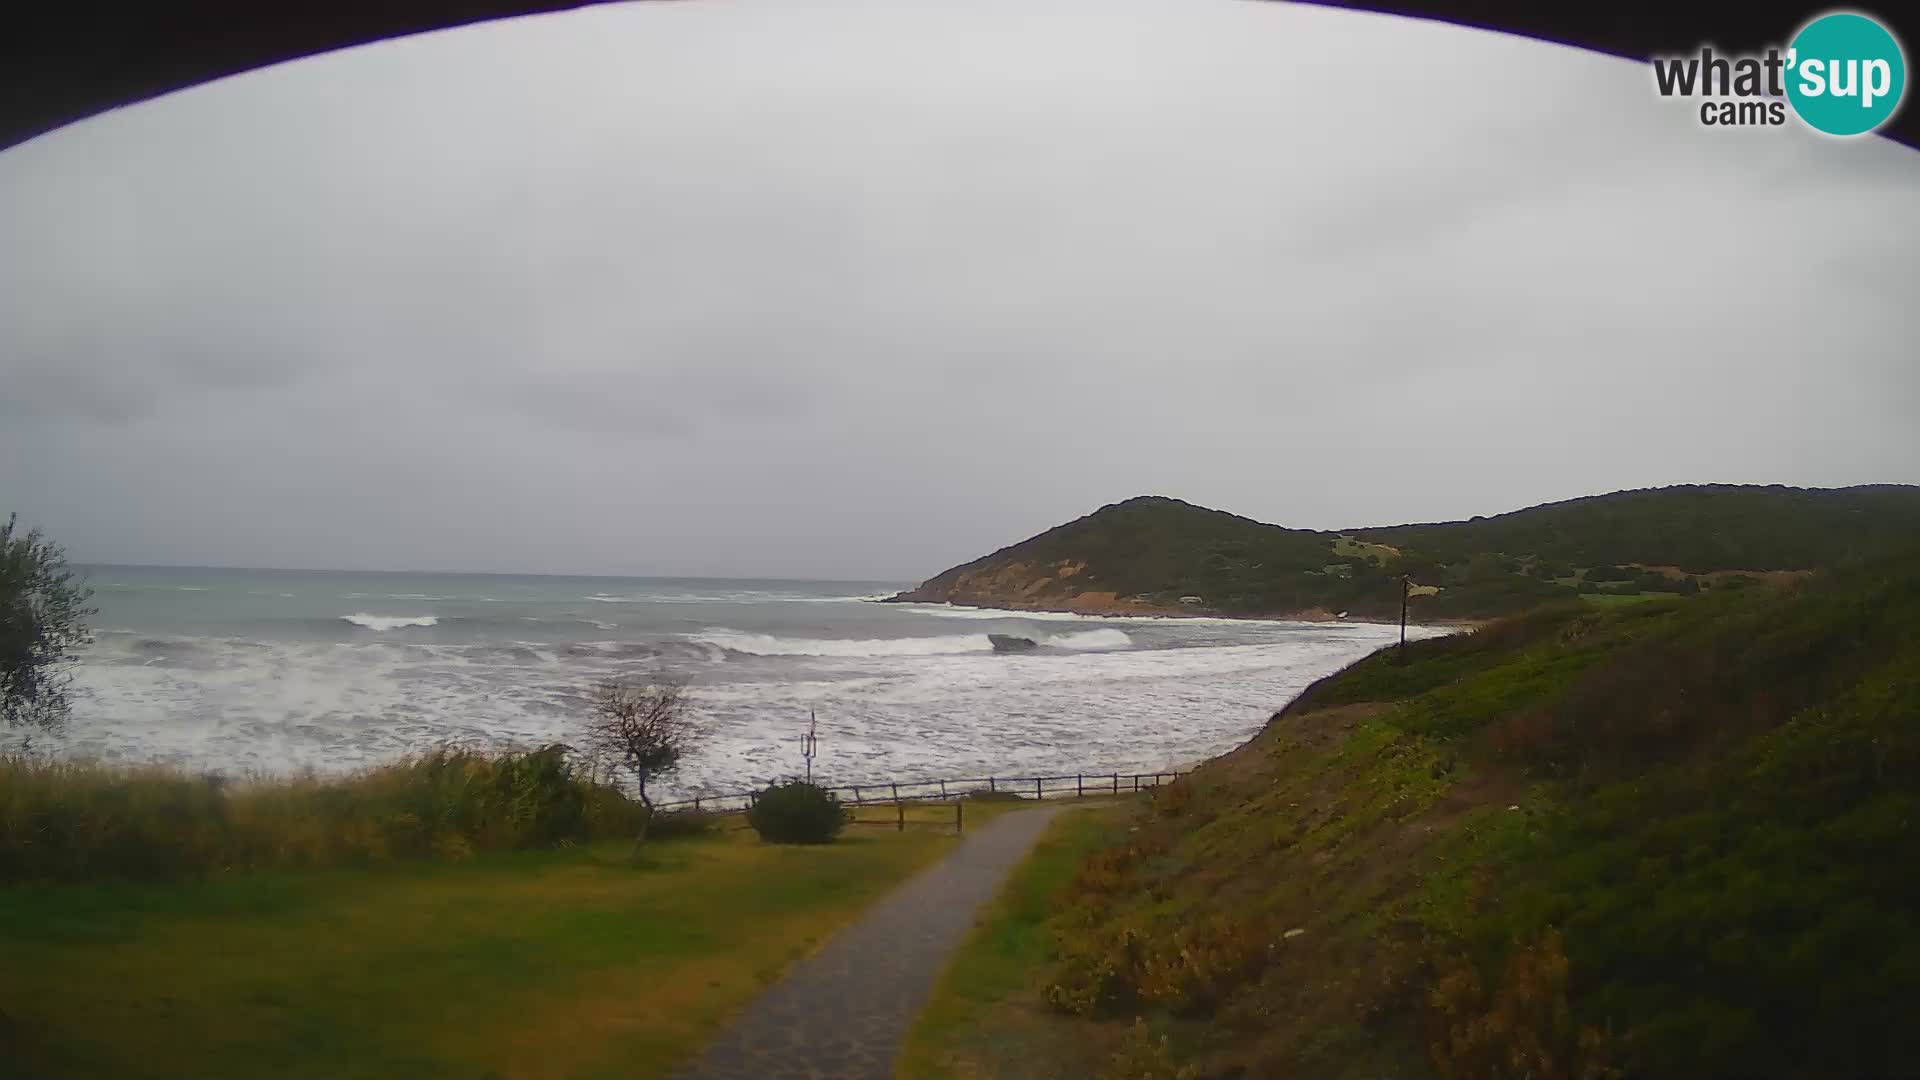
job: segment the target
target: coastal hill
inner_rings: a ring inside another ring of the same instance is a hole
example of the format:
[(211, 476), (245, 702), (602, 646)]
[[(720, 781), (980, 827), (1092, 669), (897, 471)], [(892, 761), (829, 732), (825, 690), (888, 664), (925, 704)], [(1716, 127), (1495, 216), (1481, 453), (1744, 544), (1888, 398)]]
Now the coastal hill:
[[(1099, 1046), (1142, 1016), (1171, 1039), (1133, 1044), (1134, 1075), (1501, 1078), (1885, 1076), (1910, 1066), (1903, 1012), (1920, 993), (1920, 866), (1911, 857), (1920, 814), (1920, 549), (1764, 587), (1605, 607), (1569, 602), (1408, 647), (1405, 664), (1385, 649), (1310, 687), (1247, 744), (1159, 791), (1050, 905), (1056, 944), (1033, 992), (1063, 1018), (1062, 1047)], [(1799, 561), (1830, 558), (1841, 549), (1801, 548), (1790, 531), (1782, 544)], [(1846, 507), (1844, 493), (1804, 493), (1802, 507)], [(1772, 561), (1764, 546), (1743, 557)]]
[(1413, 582), (1409, 615), (1417, 620), (1476, 619), (1509, 614), (1585, 592), (1602, 598), (1742, 587), (1763, 578), (1782, 579), (1883, 554), (1920, 535), (1920, 486), (1879, 485), (1833, 489), (1703, 485), (1626, 491), (1547, 504), (1473, 520), (1324, 531), (1289, 529), (1160, 496), (1142, 496), (1109, 506), (931, 578), (894, 600), (1105, 614), (1161, 613), (1374, 618), (1398, 616), (1403, 574)]

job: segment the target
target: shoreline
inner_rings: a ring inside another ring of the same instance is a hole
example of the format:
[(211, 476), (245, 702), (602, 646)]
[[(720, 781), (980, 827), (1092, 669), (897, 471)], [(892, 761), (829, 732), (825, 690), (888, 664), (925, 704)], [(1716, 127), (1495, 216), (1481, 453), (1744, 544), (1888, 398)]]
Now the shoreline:
[[(1214, 619), (1245, 622), (1289, 622), (1378, 625), (1399, 625), (1398, 617), (1346, 617), (1319, 607), (1283, 612), (1248, 614), (1228, 613), (1209, 608), (1196, 610), (1196, 606), (1141, 603), (1090, 603), (1067, 606), (1051, 606), (1011, 601), (979, 602), (920, 599), (905, 592), (869, 602), (884, 604), (916, 604), (982, 611), (1003, 611), (1014, 617), (1027, 613), (1076, 615), (1092, 618)], [(1406, 625), (1433, 628), (1474, 629), (1492, 620), (1456, 618), (1417, 619), (1409, 618)]]

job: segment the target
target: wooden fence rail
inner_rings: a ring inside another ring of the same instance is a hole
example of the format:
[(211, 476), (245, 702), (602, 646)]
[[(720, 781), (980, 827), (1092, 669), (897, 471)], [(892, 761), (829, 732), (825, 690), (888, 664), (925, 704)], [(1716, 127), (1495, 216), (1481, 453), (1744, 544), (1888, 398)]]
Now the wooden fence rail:
[[(979, 795), (1000, 795), (1038, 800), (1132, 793), (1153, 788), (1184, 774), (1187, 769), (1146, 773), (1110, 772), (1014, 777), (991, 776), (974, 778), (879, 782), (822, 786), (850, 806), (902, 806), (908, 803), (948, 802)], [(700, 813), (733, 813), (751, 808), (758, 791), (706, 795), (654, 804), (658, 810)], [(898, 815), (899, 827), (906, 827), (903, 808)]]

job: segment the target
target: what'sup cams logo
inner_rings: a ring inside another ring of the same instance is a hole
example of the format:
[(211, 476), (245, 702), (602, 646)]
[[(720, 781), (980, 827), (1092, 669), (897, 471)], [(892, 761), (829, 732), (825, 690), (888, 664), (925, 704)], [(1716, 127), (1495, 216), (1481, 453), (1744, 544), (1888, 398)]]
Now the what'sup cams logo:
[(1695, 55), (1656, 57), (1653, 62), (1656, 89), (1662, 97), (1698, 100), (1699, 122), (1709, 127), (1784, 126), (1789, 110), (1809, 127), (1831, 136), (1853, 136), (1872, 132), (1887, 122), (1899, 108), (1906, 88), (1906, 61), (1901, 45), (1888, 28), (1872, 17), (1852, 12), (1830, 12), (1805, 23), (1786, 47), (1774, 46), (1760, 54), (1722, 55), (1705, 46)]

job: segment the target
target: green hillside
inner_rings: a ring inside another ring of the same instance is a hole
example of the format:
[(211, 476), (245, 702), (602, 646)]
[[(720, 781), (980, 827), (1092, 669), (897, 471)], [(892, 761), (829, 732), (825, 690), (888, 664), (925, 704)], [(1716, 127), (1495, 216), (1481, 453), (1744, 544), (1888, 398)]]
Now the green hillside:
[(1834, 489), (1709, 485), (1627, 491), (1554, 503), (1473, 521), (1352, 530), (1353, 534), (1371, 542), (1406, 547), (1442, 564), (1462, 563), (1483, 552), (1523, 554), (1570, 566), (1630, 563), (1675, 567), (1693, 574), (1732, 569), (1761, 571), (1817, 568), (1885, 553), (1920, 537), (1920, 489), (1893, 484)]
[[(1079, 1033), (1067, 1041), (1100, 1060), (1117, 1045), (1128, 1064), (1106, 1075), (1220, 1077), (1649, 1078), (1891, 1076), (1911, 1071), (1906, 1020), (1920, 991), (1920, 587), (1920, 550), (1786, 585), (1601, 609), (1573, 602), (1413, 646), (1404, 667), (1383, 651), (1313, 686), (1248, 744), (1156, 794), (1122, 844), (1091, 857), (1057, 903), (1055, 959), (1033, 992)], [(1136, 1017), (1168, 1041), (1125, 1037)]]
[(1581, 593), (1601, 599), (1743, 586), (1753, 574), (1806, 572), (1884, 553), (1920, 534), (1920, 488), (1893, 485), (1820, 490), (1776, 487), (1694, 486), (1623, 492), (1544, 505), (1473, 521), (1322, 532), (1282, 528), (1164, 497), (1141, 497), (1117, 503), (937, 576), (899, 597), (906, 600), (1112, 612), (1167, 610), (1240, 614), (1348, 613), (1354, 617), (1397, 617), (1403, 574), (1417, 585), (1410, 605), (1415, 619), (1480, 618), (1512, 613)]

